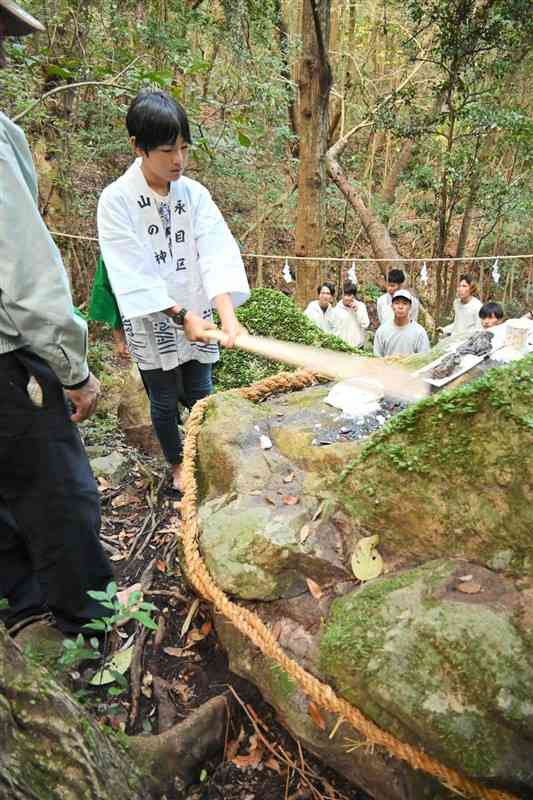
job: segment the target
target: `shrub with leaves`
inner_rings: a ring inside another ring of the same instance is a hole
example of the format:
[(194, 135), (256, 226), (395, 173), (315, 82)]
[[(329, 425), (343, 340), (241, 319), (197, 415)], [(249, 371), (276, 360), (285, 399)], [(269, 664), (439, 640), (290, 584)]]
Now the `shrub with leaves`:
[[(239, 320), (246, 328), (250, 334), (272, 337), (286, 341), (321, 347), (344, 352), (359, 352), (339, 338), (325, 333), (308, 319), (291, 298), (276, 290), (264, 288), (252, 290), (250, 299), (236, 311)], [(295, 368), (241, 351), (235, 349), (221, 351), (221, 357), (215, 368), (214, 377), (216, 390), (224, 390), (249, 385), (268, 376)]]

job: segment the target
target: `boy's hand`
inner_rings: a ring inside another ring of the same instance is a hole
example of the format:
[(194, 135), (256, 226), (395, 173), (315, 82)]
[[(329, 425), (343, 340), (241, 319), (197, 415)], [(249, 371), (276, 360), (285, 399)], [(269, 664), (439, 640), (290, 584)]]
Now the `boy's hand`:
[(221, 343), (224, 347), (229, 348), (234, 347), (236, 339), (240, 334), (246, 333), (246, 329), (242, 326), (235, 316), (222, 325), (222, 332), (225, 336), (221, 339)]
[(203, 319), (197, 315), (190, 311), (185, 315), (184, 326), (184, 332), (186, 337), (191, 341), (195, 341), (207, 343), (213, 342), (206, 334), (208, 330), (216, 330), (216, 326), (211, 322)]
[(97, 401), (100, 394), (101, 385), (98, 379), (90, 373), (88, 381), (80, 388), (76, 390), (66, 390), (67, 395), (75, 407), (76, 411), (71, 417), (72, 421), (78, 423), (90, 417), (96, 409)]

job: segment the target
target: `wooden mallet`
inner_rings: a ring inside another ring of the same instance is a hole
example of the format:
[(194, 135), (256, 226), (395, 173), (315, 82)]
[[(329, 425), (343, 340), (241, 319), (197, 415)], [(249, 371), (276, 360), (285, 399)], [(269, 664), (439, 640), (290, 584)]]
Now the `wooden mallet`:
[[(236, 337), (235, 346), (240, 349), (268, 359), (305, 369), (335, 380), (357, 379), (374, 381), (381, 384), (385, 395), (401, 400), (412, 401), (428, 396), (429, 386), (424, 380), (398, 365), (392, 365), (380, 359), (333, 351), (326, 349), (242, 333)], [(227, 338), (221, 330), (206, 331), (208, 338), (215, 340), (223, 345)]]

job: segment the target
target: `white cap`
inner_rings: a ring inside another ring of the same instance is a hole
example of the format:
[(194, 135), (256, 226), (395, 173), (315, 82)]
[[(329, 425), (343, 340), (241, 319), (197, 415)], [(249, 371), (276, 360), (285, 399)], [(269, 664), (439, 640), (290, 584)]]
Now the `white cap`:
[(4, 11), (5, 29), (4, 36), (24, 36), (39, 31), (44, 31), (45, 27), (41, 23), (12, 0), (0, 0), (0, 12)]
[(402, 298), (402, 299), (406, 299), (408, 302), (412, 304), (412, 296), (409, 291), (408, 291), (404, 289), (400, 289), (395, 292), (392, 297), (392, 302), (394, 302), (394, 300)]

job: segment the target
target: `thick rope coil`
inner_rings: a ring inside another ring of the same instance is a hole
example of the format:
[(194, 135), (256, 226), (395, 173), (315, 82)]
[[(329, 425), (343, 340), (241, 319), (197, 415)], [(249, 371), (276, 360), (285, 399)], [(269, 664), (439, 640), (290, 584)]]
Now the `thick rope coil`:
[[(406, 762), (412, 767), (436, 778), (447, 788), (466, 798), (485, 800), (519, 800), (515, 796), (503, 791), (488, 788), (449, 768), (421, 750), (396, 738), (380, 728), (349, 703), (336, 695), (331, 687), (306, 671), (283, 651), (267, 627), (257, 615), (231, 601), (217, 585), (209, 574), (199, 550), (199, 536), (197, 510), (198, 490), (195, 475), (198, 437), (209, 399), (205, 398), (195, 404), (187, 421), (183, 460), (183, 473), (185, 489), (182, 505), (182, 535), (188, 576), (197, 591), (202, 595), (264, 654), (276, 662), (316, 704), (348, 721), (369, 743), (385, 748), (392, 755)], [(293, 373), (281, 373), (248, 387), (233, 391), (246, 399), (256, 402), (274, 393), (305, 388), (321, 380), (313, 372), (302, 371)]]

